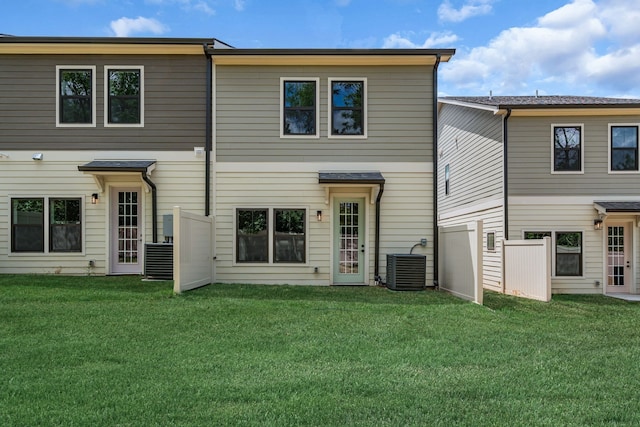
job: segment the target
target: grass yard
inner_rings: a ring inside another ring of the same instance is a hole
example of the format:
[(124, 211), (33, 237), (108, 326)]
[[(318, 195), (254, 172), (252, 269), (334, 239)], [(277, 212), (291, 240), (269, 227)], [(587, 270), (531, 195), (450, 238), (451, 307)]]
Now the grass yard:
[(397, 292), (374, 288), (213, 285), (178, 296), (173, 295), (170, 282), (146, 282), (130, 277), (0, 276), (0, 426), (126, 426), (159, 425), (354, 426), (496, 425), (561, 426), (640, 425), (640, 305), (598, 296), (555, 296), (549, 304), (488, 293), (483, 307), (435, 291)]

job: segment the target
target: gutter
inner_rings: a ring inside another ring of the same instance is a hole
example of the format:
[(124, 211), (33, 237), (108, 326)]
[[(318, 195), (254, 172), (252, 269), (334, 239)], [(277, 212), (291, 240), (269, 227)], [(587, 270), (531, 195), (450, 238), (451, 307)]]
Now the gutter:
[(384, 190), (384, 183), (379, 183), (379, 191), (376, 200), (375, 232), (375, 242), (374, 269), (374, 281), (378, 282), (378, 283), (382, 282), (379, 269), (380, 262), (379, 257), (380, 259), (380, 206), (382, 197)]
[(157, 205), (157, 191), (155, 183), (152, 182), (145, 172), (141, 172), (142, 178), (151, 188), (152, 194), (152, 219), (153, 217), (152, 226), (152, 232), (153, 244), (158, 242)]
[(438, 90), (438, 75), (437, 73), (441, 58), (440, 54), (437, 54), (433, 70), (433, 87), (432, 128), (433, 170), (433, 209), (433, 257), (434, 257), (433, 264), (434, 277), (433, 286), (438, 287), (439, 270), (438, 266), (439, 262), (439, 258), (438, 217), (438, 183), (437, 179), (438, 175), (438, 119), (438, 100), (437, 96)]
[(503, 179), (504, 185), (503, 192), (504, 190), (503, 213), (504, 220), (503, 229), (503, 239), (508, 240), (509, 232), (509, 197), (508, 174), (508, 120), (512, 112), (511, 108), (506, 108), (506, 114), (503, 119)]
[(211, 165), (212, 137), (212, 116), (213, 112), (212, 105), (212, 56), (209, 52), (205, 43), (203, 47), (207, 62), (206, 69), (206, 96), (205, 143), (205, 216), (210, 216), (210, 210), (211, 202), (210, 197)]

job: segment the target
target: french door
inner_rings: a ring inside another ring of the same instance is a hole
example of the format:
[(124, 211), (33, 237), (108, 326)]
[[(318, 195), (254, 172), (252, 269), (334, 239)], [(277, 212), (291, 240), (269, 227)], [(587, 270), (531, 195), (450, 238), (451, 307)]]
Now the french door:
[(365, 220), (365, 198), (334, 198), (333, 216), (334, 220), (333, 243), (333, 284), (365, 284)]
[(110, 230), (111, 248), (111, 266), (110, 270), (112, 274), (142, 274), (142, 266), (141, 252), (142, 248), (141, 209), (140, 188), (111, 188), (111, 222)]

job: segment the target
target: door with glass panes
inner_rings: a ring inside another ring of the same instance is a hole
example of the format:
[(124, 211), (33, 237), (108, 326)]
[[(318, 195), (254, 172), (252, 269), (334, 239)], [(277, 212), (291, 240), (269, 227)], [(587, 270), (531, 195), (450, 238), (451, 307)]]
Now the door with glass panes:
[(346, 285), (365, 284), (365, 267), (366, 263), (365, 238), (365, 198), (335, 198), (333, 209), (333, 222), (334, 226), (333, 237), (333, 283)]
[(141, 220), (142, 216), (141, 207), (141, 193), (140, 188), (117, 188), (113, 187), (110, 195), (111, 251), (111, 274), (142, 274), (142, 233)]

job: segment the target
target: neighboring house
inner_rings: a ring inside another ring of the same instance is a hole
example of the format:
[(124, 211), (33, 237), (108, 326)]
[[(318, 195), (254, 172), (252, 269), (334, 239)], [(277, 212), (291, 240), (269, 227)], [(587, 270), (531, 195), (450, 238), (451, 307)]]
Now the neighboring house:
[(219, 282), (245, 283), (336, 284), (373, 284), (385, 279), (385, 255), (391, 253), (407, 253), (425, 237), (428, 246), (415, 248), (414, 253), (427, 255), (426, 284), (431, 285), (434, 273), (434, 194), (433, 165), (437, 74), (438, 64), (449, 60), (454, 50), (387, 50), (234, 49), (210, 51), (214, 65), (214, 133), (215, 163), (213, 177), (216, 224), (216, 277)]
[(217, 281), (239, 283), (374, 284), (385, 279), (385, 254), (410, 252), (427, 255), (426, 285), (434, 279), (435, 161), (437, 66), (454, 55), (454, 49), (352, 50), (233, 49), (214, 39), (58, 38), (1, 37), (0, 46), (0, 273), (143, 274), (145, 244), (167, 240), (162, 231), (163, 216), (179, 205), (185, 211), (216, 217), (215, 264)]
[(442, 226), (457, 225), (481, 219), (484, 225), (484, 287), (491, 289), (501, 289), (501, 240), (535, 239), (548, 236), (552, 245), (552, 291), (559, 293), (640, 293), (640, 233), (638, 227), (640, 216), (640, 162), (639, 155), (640, 99), (546, 96), (500, 97), (444, 97), (439, 99), (438, 176), (438, 223)]
[(206, 134), (208, 59), (204, 46), (223, 45), (211, 39), (64, 38), (1, 37), (0, 42), (0, 224), (0, 273), (119, 274), (141, 274), (143, 270), (143, 243), (165, 240), (161, 228), (162, 214), (171, 213), (174, 204), (203, 215), (206, 209), (205, 184)]

